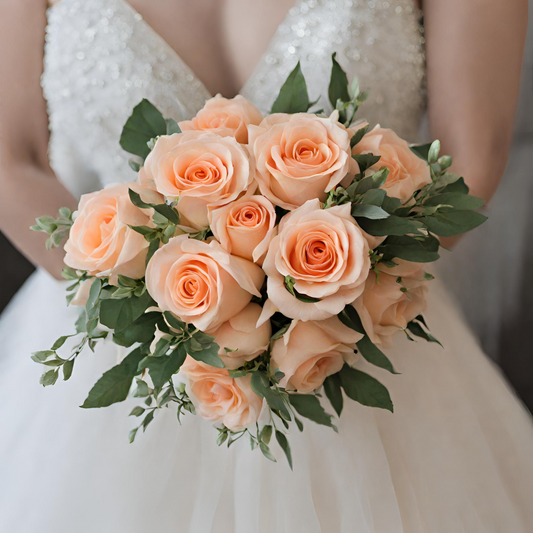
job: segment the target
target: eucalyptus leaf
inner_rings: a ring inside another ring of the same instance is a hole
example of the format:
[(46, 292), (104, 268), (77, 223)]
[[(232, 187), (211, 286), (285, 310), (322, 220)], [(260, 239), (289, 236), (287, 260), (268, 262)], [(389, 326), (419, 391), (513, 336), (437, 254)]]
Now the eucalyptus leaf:
[(424, 203), (425, 206), (430, 206), (449, 205), (456, 210), (474, 210), (483, 206), (484, 200), (480, 198), (459, 192), (445, 192), (428, 198)]
[(430, 216), (422, 218), (422, 220), (429, 230), (437, 235), (446, 237), (459, 235), (476, 228), (486, 221), (487, 217), (475, 211), (450, 211), (448, 212), (438, 212)]
[(417, 234), (419, 229), (424, 227), (424, 224), (417, 220), (391, 215), (386, 219), (377, 220), (363, 219), (358, 219), (359, 226), (366, 232), (374, 236), (382, 236), (395, 235), (399, 236), (409, 234)]
[(159, 388), (169, 381), (173, 375), (177, 373), (185, 360), (187, 353), (183, 345), (184, 344), (178, 344), (177, 348), (168, 356), (154, 358), (156, 357), (149, 357), (146, 367), (148, 368), (150, 376), (155, 387)]
[(270, 408), (280, 413), (280, 414), (284, 419), (289, 421), (291, 420), (291, 416), (281, 396), (276, 390), (271, 388), (270, 382), (265, 372), (261, 371), (256, 371), (252, 373), (251, 382), (251, 388), (260, 398), (264, 398), (267, 402)]
[(352, 157), (358, 164), (360, 173), (364, 173), (367, 169), (376, 164), (380, 160), (381, 156), (370, 153), (366, 153), (364, 154), (353, 154)]
[(225, 368), (224, 364), (218, 353), (220, 349), (219, 345), (213, 342), (207, 345), (200, 345), (201, 349), (199, 350), (193, 350), (191, 340), (184, 344), (184, 345), (187, 352), (192, 358), (196, 360), (217, 368)]
[(357, 204), (352, 204), (351, 213), (353, 217), (358, 218), (363, 218), (371, 220), (381, 220), (386, 219), (390, 216), (388, 212), (384, 210), (380, 207), (375, 205)]
[(425, 238), (417, 239), (407, 235), (401, 236), (395, 236), (391, 235), (385, 240), (383, 244), (378, 247), (378, 251), (384, 253), (388, 259), (396, 257), (407, 261), (423, 263), (436, 261), (439, 257), (438, 250), (439, 246), (439, 242), (435, 237), (429, 236)]

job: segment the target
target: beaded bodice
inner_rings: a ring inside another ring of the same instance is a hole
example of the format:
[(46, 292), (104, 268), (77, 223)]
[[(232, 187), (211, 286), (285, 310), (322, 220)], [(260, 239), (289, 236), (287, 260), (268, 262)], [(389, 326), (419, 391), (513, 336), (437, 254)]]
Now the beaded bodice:
[[(119, 146), (120, 132), (133, 107), (143, 98), (148, 98), (166, 115), (178, 121), (189, 118), (199, 110), (210, 95), (202, 83), (176, 53), (125, 0), (63, 0), (49, 9), (42, 85), (48, 108), (51, 134), (50, 157), (52, 167), (72, 192), (78, 195), (110, 183), (133, 180), (134, 176), (127, 164), (128, 155)], [(361, 108), (358, 117), (393, 128), (407, 139), (414, 139), (424, 107), (424, 80), (425, 72), (422, 28), (419, 21), (419, 13), (412, 0), (297, 0), (276, 32), (256, 69), (240, 92), (264, 111), (268, 111), (286, 77), (300, 59), (312, 99), (326, 94), (333, 51), (350, 77), (358, 75), (362, 89), (370, 91), (370, 97)], [(325, 97), (316, 106), (332, 111)]]

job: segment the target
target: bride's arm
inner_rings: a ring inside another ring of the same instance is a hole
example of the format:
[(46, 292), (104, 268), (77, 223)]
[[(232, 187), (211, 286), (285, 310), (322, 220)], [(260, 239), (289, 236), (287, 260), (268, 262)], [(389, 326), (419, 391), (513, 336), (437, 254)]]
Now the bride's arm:
[(64, 252), (62, 247), (47, 252), (44, 245), (46, 234), (29, 231), (29, 226), (35, 224), (35, 218), (44, 214), (56, 217), (58, 208), (62, 206), (74, 208), (77, 202), (57, 179), (49, 166), (47, 152), (49, 135), (46, 108), (40, 85), (40, 76), (42, 72), (46, 0), (0, 0), (0, 95), (0, 230), (33, 262), (45, 268), (56, 277), (60, 277)]
[(494, 194), (503, 175), (512, 134), (527, 25), (527, 0), (424, 0), (424, 10), (428, 79), (428, 103), (431, 134), (442, 141), (442, 153), (453, 155), (453, 171), (464, 176), (472, 194), (483, 198), (488, 202)]

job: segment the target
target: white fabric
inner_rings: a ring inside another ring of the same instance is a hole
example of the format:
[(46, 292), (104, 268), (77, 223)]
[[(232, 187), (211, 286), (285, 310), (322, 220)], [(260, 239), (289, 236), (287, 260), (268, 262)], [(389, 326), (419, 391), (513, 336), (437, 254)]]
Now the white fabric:
[[(295, 466), (291, 473), (278, 447), (273, 446), (280, 463), (271, 464), (242, 439), (229, 449), (216, 447), (213, 427), (197, 417), (185, 416), (180, 427), (171, 409), (162, 411), (132, 446), (126, 440), (134, 421), (126, 416), (137, 402), (132, 400), (99, 411), (78, 409), (95, 380), (117, 361), (117, 350), (110, 342), (79, 357), (71, 381), (43, 389), (37, 382), (42, 369), (28, 358), (32, 351), (48, 347), (59, 335), (72, 332), (76, 311), (64, 306), (64, 285), (38, 271), (9, 305), (0, 322), (1, 358), (0, 397), (0, 531), (19, 533), (118, 533), (150, 531), (205, 533), (339, 533), (527, 533), (533, 522), (533, 458), (533, 429), (529, 417), (492, 364), (486, 359), (438, 280), (431, 289), (428, 323), (445, 348), (400, 337), (389, 355), (401, 375), (392, 375), (361, 362), (360, 366), (389, 386), (396, 413), (375, 410), (347, 401), (338, 432), (307, 422), (303, 433), (290, 434)], [(120, 129), (131, 107), (145, 95), (176, 120), (192, 116), (208, 93), (173, 51), (121, 0), (64, 0), (51, 10), (43, 86), (49, 102), (52, 162), (60, 177), (76, 192), (133, 177), (117, 144)], [(353, 59), (347, 62), (353, 74), (357, 69), (356, 53), (398, 78), (417, 74), (423, 55), (412, 40), (416, 14), (410, 1), (358, 2), (309, 0), (297, 3), (281, 26), (257, 70), (245, 87), (245, 94), (263, 108), (272, 86), (261, 96), (256, 80), (281, 66), (289, 71), (296, 59), (290, 45), (309, 62), (318, 49), (348, 51)], [(413, 109), (423, 106), (422, 78), (407, 84), (379, 86), (391, 122), (404, 122), (403, 135), (416, 129), (419, 116), (413, 111), (408, 122), (392, 101), (413, 99)], [(325, 93), (327, 80), (311, 77), (310, 94)], [(316, 56), (316, 70), (329, 70), (327, 54)], [(376, 101), (364, 112), (371, 122), (381, 111)], [(365, 87), (372, 89), (379, 76), (369, 68)], [(340, 11), (351, 16), (349, 25), (341, 29), (337, 17)], [(367, 43), (371, 38), (382, 42), (376, 49)], [(294, 43), (299, 31), (303, 31), (299, 49)]]

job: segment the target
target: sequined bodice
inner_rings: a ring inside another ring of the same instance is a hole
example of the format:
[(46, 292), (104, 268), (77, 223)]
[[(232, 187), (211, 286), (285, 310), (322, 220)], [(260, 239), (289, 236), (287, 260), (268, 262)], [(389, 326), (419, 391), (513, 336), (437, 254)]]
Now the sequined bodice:
[[(42, 84), (48, 107), (51, 134), (50, 157), (52, 167), (72, 192), (78, 195), (110, 183), (130, 180), (135, 177), (127, 164), (128, 155), (119, 147), (120, 132), (133, 107), (143, 98), (148, 98), (167, 116), (179, 121), (193, 116), (210, 96), (203, 84), (177, 54), (142, 18), (125, 0), (63, 0), (49, 10)], [(357, 74), (362, 88), (370, 91), (370, 97), (360, 111), (360, 117), (392, 128), (407, 139), (414, 139), (424, 107), (424, 60), (422, 27), (413, 0), (298, 0), (277, 30), (259, 64), (240, 92), (266, 113), (270, 108), (282, 84), (299, 58), (312, 98), (327, 94), (332, 52), (336, 51), (340, 62), (351, 77)], [(318, 106), (330, 112), (331, 106), (323, 97)]]

